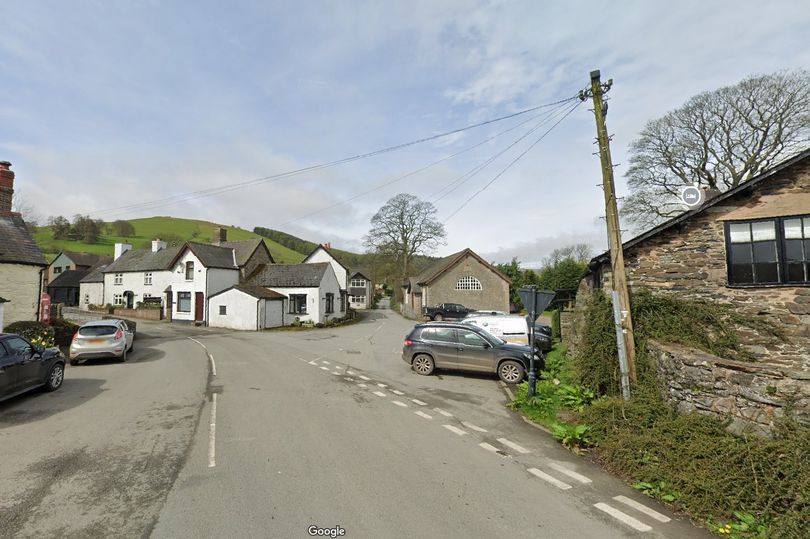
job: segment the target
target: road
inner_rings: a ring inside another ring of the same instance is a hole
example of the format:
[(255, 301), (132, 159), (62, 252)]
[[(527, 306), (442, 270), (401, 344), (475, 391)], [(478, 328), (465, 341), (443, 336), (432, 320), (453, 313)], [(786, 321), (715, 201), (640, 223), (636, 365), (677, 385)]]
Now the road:
[(414, 374), (400, 358), (402, 340), (414, 324), (387, 310), (367, 312), (360, 323), (332, 329), (246, 333), (139, 323), (138, 351), (127, 365), (101, 363), (68, 369), (65, 386), (56, 393), (31, 395), (0, 405), (0, 448), (11, 448), (14, 466), (0, 470), (0, 486), (5, 517), (0, 517), (0, 534), (35, 537), (141, 536), (166, 537), (308, 537), (308, 527), (343, 528), (346, 537), (709, 537), (707, 533), (560, 446), (549, 435), (528, 424), (506, 408), (507, 394), (495, 377), (445, 373), (425, 378)]

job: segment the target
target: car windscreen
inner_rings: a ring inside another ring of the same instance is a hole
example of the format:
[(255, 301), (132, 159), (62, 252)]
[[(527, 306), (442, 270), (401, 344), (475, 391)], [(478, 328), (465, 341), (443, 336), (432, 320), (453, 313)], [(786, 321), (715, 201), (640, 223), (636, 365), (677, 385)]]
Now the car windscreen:
[(79, 329), (79, 334), (82, 336), (108, 336), (112, 335), (116, 332), (117, 328), (115, 326), (105, 325), (98, 325), (96, 326), (84, 326)]

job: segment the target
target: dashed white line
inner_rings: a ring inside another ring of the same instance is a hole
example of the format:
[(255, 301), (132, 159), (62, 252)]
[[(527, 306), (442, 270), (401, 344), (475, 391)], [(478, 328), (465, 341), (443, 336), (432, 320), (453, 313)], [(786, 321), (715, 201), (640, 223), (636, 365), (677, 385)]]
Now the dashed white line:
[(391, 390), (393, 393), (399, 396), (403, 396), (404, 394), (404, 393), (398, 390)]
[(620, 511), (605, 503), (600, 503), (593, 505), (598, 509), (610, 515), (638, 531), (644, 532), (652, 530), (652, 527)]
[(504, 445), (518, 452), (523, 454), (527, 454), (531, 452), (530, 450), (524, 448), (516, 443), (512, 442), (505, 438), (498, 438), (498, 441)]
[(317, 366), (317, 363), (314, 361), (309, 361), (308, 364), (315, 366)]
[(615, 496), (614, 500), (618, 501), (643, 513), (660, 522), (665, 523), (670, 521), (670, 518), (638, 502), (624, 496)]
[(373, 394), (378, 396), (381, 397), (385, 397), (388, 396), (384, 393), (379, 391), (374, 391)]
[(453, 425), (445, 424), (443, 427), (460, 436), (467, 434), (465, 431), (454, 426)]
[(325, 365), (330, 365), (330, 362), (326, 361), (327, 360), (322, 360), (321, 363)]
[(422, 406), (426, 406), (428, 404), (418, 399), (411, 399), (411, 401), (418, 405)]
[(409, 406), (405, 403), (397, 400), (392, 400), (391, 402), (396, 405), (402, 407), (407, 407)]
[(541, 479), (553, 485), (562, 490), (567, 490), (573, 488), (568, 484), (563, 482), (535, 468), (531, 468), (526, 471), (532, 474)]
[(471, 423), (464, 421), (460, 422), (466, 427), (471, 429), (475, 431), (484, 433), (489, 432), (485, 429), (477, 426)]
[(209, 426), (209, 436), (208, 459), (208, 467), (211, 468), (216, 466), (216, 417), (217, 397), (217, 393), (212, 393), (212, 399), (211, 416)]
[(454, 416), (450, 413), (440, 408), (434, 408), (434, 412), (435, 411), (441, 414), (446, 417), (452, 417)]
[(321, 370), (328, 371), (329, 369), (327, 367), (323, 366), (320, 367)]
[(357, 385), (362, 388), (366, 388), (368, 387), (367, 385), (362, 383), (358, 383)]
[(384, 388), (389, 387), (385, 384), (379, 383), (375, 384), (379, 387)]
[(593, 482), (591, 479), (569, 469), (559, 464), (555, 463), (549, 463), (548, 466), (576, 480), (581, 483), (586, 484)]
[(349, 382), (353, 382), (354, 380), (353, 378), (349, 377), (344, 377), (344, 381), (345, 380)]
[(367, 377), (362, 375), (359, 375), (359, 378), (365, 381), (370, 381), (370, 378)]
[(341, 373), (337, 371), (333, 371), (332, 374), (337, 376), (341, 376), (342, 375)]
[(356, 374), (356, 372), (349, 370), (347, 370), (346, 373), (352, 376), (355, 376)]
[(426, 419), (432, 419), (432, 416), (420, 410), (421, 411), (415, 411), (414, 413), (419, 416)]
[(485, 442), (484, 442), (477, 444), (481, 447), (486, 450), (494, 453), (498, 453), (499, 449)]

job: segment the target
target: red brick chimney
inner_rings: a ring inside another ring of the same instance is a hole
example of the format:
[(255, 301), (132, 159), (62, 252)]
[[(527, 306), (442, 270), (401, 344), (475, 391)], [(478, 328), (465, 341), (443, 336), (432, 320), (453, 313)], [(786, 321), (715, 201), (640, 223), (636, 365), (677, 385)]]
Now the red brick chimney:
[(331, 248), (331, 243), (325, 243), (324, 246), (327, 250), (330, 250)]
[(12, 212), (12, 202), (15, 173), (10, 170), (11, 163), (7, 161), (0, 161), (0, 216), (9, 216)]

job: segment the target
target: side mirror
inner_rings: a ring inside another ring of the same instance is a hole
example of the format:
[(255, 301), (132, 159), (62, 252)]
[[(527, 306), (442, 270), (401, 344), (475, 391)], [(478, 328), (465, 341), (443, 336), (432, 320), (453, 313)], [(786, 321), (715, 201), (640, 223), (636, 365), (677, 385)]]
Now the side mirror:
[(483, 346), (484, 349), (488, 349), (492, 347), (490, 343), (486, 342), (485, 342)]

